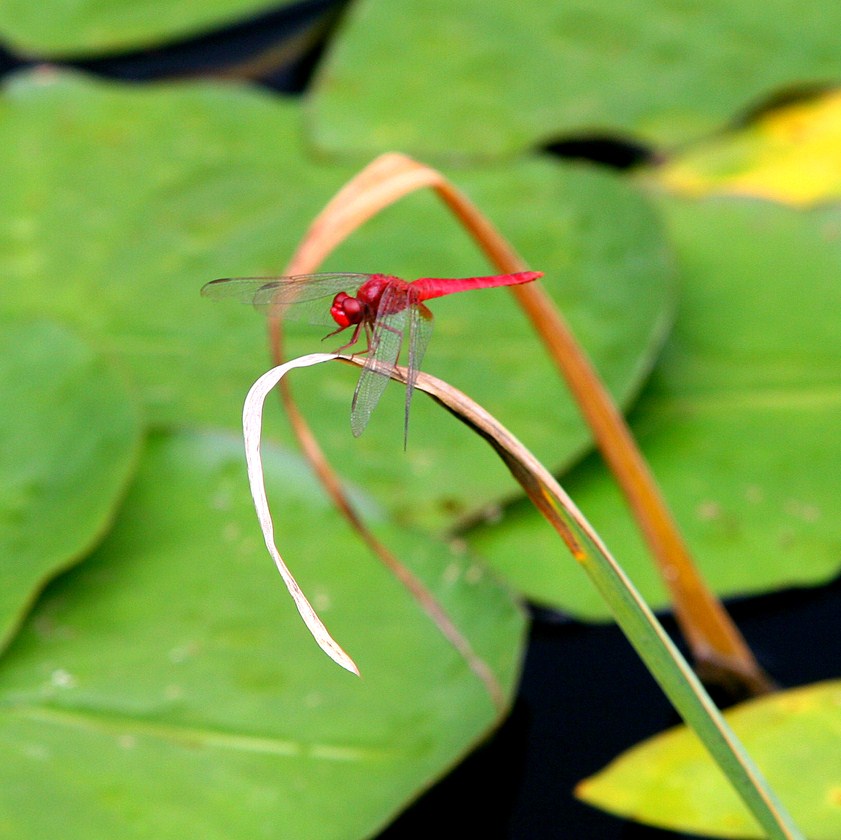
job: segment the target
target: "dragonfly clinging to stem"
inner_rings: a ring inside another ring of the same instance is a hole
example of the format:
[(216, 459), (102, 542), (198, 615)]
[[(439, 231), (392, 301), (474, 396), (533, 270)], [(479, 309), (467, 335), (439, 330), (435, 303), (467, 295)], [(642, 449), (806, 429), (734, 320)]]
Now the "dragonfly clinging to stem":
[[(201, 290), (203, 296), (215, 299), (237, 299), (273, 313), (335, 327), (325, 338), (338, 334), (352, 328), (351, 338), (336, 351), (340, 352), (353, 346), (364, 336), (367, 341), (366, 358), (352, 401), (351, 424), (353, 434), (358, 437), (364, 430), (388, 382), (388, 374), (397, 362), (404, 340), (408, 347), (404, 432), (404, 447), (408, 431), (409, 410), (417, 374), (431, 335), (433, 318), (424, 301), (464, 291), (529, 283), (541, 277), (541, 272), (528, 271), (501, 275), (461, 278), (420, 278), (410, 282), (391, 275), (328, 273), (299, 275), (271, 278), (224, 278), (207, 283)], [(333, 301), (328, 308), (324, 300), (331, 297)]]

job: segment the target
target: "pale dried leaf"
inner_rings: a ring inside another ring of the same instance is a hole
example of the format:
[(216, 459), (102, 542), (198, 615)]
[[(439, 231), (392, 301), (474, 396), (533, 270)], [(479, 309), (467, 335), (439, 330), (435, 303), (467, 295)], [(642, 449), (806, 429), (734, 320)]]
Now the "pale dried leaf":
[(262, 412), (266, 397), (289, 370), (310, 366), (335, 359), (334, 354), (311, 354), (291, 361), (272, 369), (260, 377), (252, 386), (246, 398), (243, 411), (243, 430), (248, 477), (252, 495), (266, 545), (291, 596), (304, 622), (323, 651), (341, 666), (358, 675), (359, 671), (355, 663), (331, 636), (302, 591), (283, 560), (275, 544), (273, 523), (269, 509), (263, 476), (261, 453)]

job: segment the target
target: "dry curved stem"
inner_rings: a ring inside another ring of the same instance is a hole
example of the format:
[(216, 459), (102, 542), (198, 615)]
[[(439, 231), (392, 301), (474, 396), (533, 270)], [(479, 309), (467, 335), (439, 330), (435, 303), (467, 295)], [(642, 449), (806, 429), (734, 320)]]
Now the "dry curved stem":
[[(490, 444), (543, 516), (556, 531), (599, 591), (624, 633), (678, 712), (697, 735), (768, 837), (784, 840), (804, 840), (801, 833), (682, 656), (623, 570), (612, 556), (595, 531), (555, 479), (525, 446), (489, 413), (459, 390), (432, 376), (420, 372), (415, 388), (426, 393)], [(396, 367), (389, 373), (394, 380), (406, 383), (406, 368)], [(347, 362), (361, 366), (361, 360), (342, 358)]]
[[(334, 640), (312, 607), (282, 558), (275, 542), (274, 527), (267, 500), (263, 478), (261, 455), (261, 437), (263, 402), (273, 387), (286, 383), (285, 376), (290, 370), (348, 357), (330, 353), (319, 353), (298, 358), (275, 367), (260, 376), (247, 395), (243, 411), (243, 426), (249, 483), (266, 545), (305, 624), (322, 650), (341, 666), (358, 675), (359, 671), (354, 661)], [(475, 651), (469, 641), (423, 583), (394, 556), (375, 536), (356, 512), (323, 456), (321, 463), (315, 462), (316, 467), (334, 499), (374, 553), (407, 589), (465, 661), (476, 676), (482, 681), (497, 712), (502, 715), (506, 706), (505, 693), (491, 668)], [(315, 448), (309, 455), (322, 456), (315, 439), (307, 444)], [(308, 434), (309, 430), (304, 423), (303, 431)]]
[[(678, 712), (693, 729), (759, 824), (772, 840), (803, 840), (802, 835), (665, 631), (587, 521), (549, 473), (517, 439), (483, 409), (458, 390), (433, 377), (419, 373), (416, 385), (491, 444), (542, 514), (557, 531), (613, 612), (614, 618)], [(286, 566), (277, 549), (261, 470), (260, 435), (263, 404), (269, 391), (292, 369), (338, 360), (359, 366), (364, 363), (355, 358), (323, 353), (296, 358), (267, 372), (254, 384), (246, 400), (243, 415), (250, 483), (267, 546), (304, 620), (321, 648), (342, 666), (358, 674), (355, 663), (330, 636)], [(405, 384), (408, 375), (404, 368), (381, 366), (379, 371)]]
[[(616, 478), (656, 562), (661, 577), (670, 594), (680, 628), (691, 649), (699, 671), (710, 681), (726, 685), (735, 694), (759, 695), (773, 688), (732, 619), (702, 578), (623, 417), (549, 296), (538, 283), (510, 288), (551, 355), (576, 400), (604, 458)], [(312, 224), (284, 273), (313, 273), (334, 248), (372, 216), (409, 193), (422, 188), (432, 188), (476, 241), (493, 265), (504, 274), (528, 269), (525, 262), (477, 208), (439, 172), (396, 152), (375, 159), (337, 193)], [(282, 383), (284, 403), (303, 448), (333, 498), (365, 540), (379, 555), (381, 549), (353, 510), (335, 475)], [(280, 322), (269, 324), (274, 362), (282, 360)]]

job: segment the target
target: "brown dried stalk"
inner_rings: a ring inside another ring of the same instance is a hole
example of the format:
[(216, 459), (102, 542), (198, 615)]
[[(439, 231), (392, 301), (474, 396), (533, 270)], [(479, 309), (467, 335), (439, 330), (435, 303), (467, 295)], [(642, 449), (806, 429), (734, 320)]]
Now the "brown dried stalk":
[[(732, 692), (753, 695), (771, 691), (772, 685), (719, 600), (706, 585), (694, 563), (653, 478), (621, 414), (549, 296), (539, 284), (511, 287), (511, 292), (527, 313), (575, 398), (605, 460), (617, 480), (655, 560), (662, 579), (669, 592), (680, 628), (690, 647), (698, 669), (707, 680), (725, 684)], [(311, 226), (286, 269), (287, 274), (313, 273), (334, 248), (372, 216), (407, 194), (422, 188), (432, 188), (476, 241), (478, 246), (501, 273), (512, 273), (528, 269), (524, 261), (478, 209), (440, 173), (401, 154), (391, 153), (377, 158), (349, 182), (330, 201)], [(287, 389), (283, 388), (284, 403), (302, 446), (334, 500), (366, 542), (395, 571), (402, 567), (376, 540), (353, 509), (336, 476), (292, 400)], [(276, 320), (270, 324), (272, 352), (277, 364), (282, 360), (280, 323)]]

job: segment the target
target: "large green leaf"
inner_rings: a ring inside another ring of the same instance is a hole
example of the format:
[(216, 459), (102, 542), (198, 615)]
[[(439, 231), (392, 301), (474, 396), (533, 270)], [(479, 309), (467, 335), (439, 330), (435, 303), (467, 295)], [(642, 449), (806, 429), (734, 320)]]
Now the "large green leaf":
[[(491, 727), (498, 717), (482, 683), (392, 575), (360, 545), (299, 461), (267, 448), (267, 488), (274, 507), (279, 546), (330, 629), (361, 666), (361, 680), (340, 669), (319, 650), (304, 627), (263, 546), (248, 494), (240, 442), (234, 435), (186, 434), (152, 438), (135, 484), (110, 535), (92, 558), (52, 585), (0, 664), (0, 740), (4, 757), (0, 771), (0, 836), (17, 838), (221, 838), (349, 838), (369, 836), (413, 796), (448, 769)], [(383, 526), (382, 535), (431, 589), (510, 696), (517, 676), (525, 620), (509, 595), (466, 556), (452, 556), (442, 545)]]
[[(154, 86), (139, 90), (93, 82), (77, 75), (18, 77), (6, 92), (0, 123), (0, 179), (10, 186), (0, 194), (0, 211), (11, 221), (0, 245), (0, 312), (44, 312), (79, 327), (120, 359), (135, 377), (151, 423), (237, 425), (244, 393), (266, 364), (263, 323), (248, 307), (211, 303), (198, 297), (200, 285), (214, 277), (279, 273), (316, 212), (353, 173), (349, 168), (319, 164), (307, 157), (300, 138), (301, 112), (297, 104), (225, 85)], [(462, 171), (453, 175), (535, 267), (546, 272), (546, 282), (617, 396), (627, 402), (647, 373), (670, 321), (672, 265), (659, 220), (643, 199), (611, 174), (534, 159), (509, 166)], [(331, 365), (332, 370), (297, 376), (292, 382), (328, 451), (359, 482), (380, 492), (403, 517), (435, 522), (495, 498), (509, 485), (503, 466), (490, 463), (483, 446), (426, 400), (415, 400), (408, 454), (401, 453), (402, 394), (391, 385), (364, 438), (352, 444), (348, 419), (355, 372)], [(589, 437), (556, 373), (505, 290), (489, 290), (434, 301), (437, 326), (424, 368), (455, 383), (499, 414), (546, 461), (560, 466), (586, 447)], [(327, 270), (388, 272), (408, 277), (476, 275), (491, 270), (431, 193), (411, 197), (366, 225), (325, 264)], [(300, 326), (287, 347), (290, 354), (315, 350), (324, 331)]]
[[(837, 428), (841, 382), (841, 335), (836, 314), (841, 310), (841, 250), (838, 243), (841, 213), (837, 207), (810, 214), (759, 201), (725, 199), (694, 202), (665, 198), (663, 204), (679, 253), (683, 281), (677, 323), (650, 382), (633, 413), (633, 429), (703, 572), (721, 594), (756, 592), (794, 584), (814, 584), (835, 576), (841, 563), (841, 503), (836, 482), (841, 470), (841, 440)], [(604, 608), (580, 583), (573, 563), (557, 563), (551, 535), (532, 513), (518, 508), (501, 523), (476, 535), (475, 543), (514, 584), (532, 596), (587, 616), (604, 616)], [(566, 477), (565, 486), (652, 603), (663, 604), (666, 597), (611, 477), (593, 457)]]
[[(841, 778), (841, 751), (838, 747), (841, 730), (841, 682), (835, 681), (795, 689), (746, 703), (725, 713), (726, 719), (758, 764), (809, 840), (833, 840), (841, 835), (841, 811), (838, 807), (838, 785)], [(719, 837), (764, 837), (694, 734), (681, 725), (632, 748), (594, 776), (581, 783), (575, 792), (585, 801), (622, 816), (674, 830)]]
[(334, 152), (370, 152), (393, 148), (424, 155), (495, 155), (511, 153), (558, 135), (630, 133), (662, 144), (704, 134), (783, 87), (838, 79), (841, 69), (836, 33), (841, 27), (841, 7), (812, 0), (794, 6), (786, 0), (771, 0), (759, 6), (754, 0), (705, 0), (677, 5), (669, 0), (616, 0), (594, 3), (583, 0), (548, 4), (542, 0), (433, 0), (420, 4), (407, 0), (359, 0), (352, 8), (320, 74), (314, 103), (317, 143)]
[(117, 52), (154, 46), (180, 38), (187, 37), (284, 4), (282, 0), (206, 0), (200, 3), (178, 0), (49, 0), (41, 3), (32, 3), (27, 0), (0, 0), (0, 37), (20, 52), (53, 57), (89, 55), (104, 52)]
[(5, 646), (36, 594), (51, 577), (82, 557), (101, 537), (113, 515), (135, 463), (141, 432), (136, 406), (121, 377), (80, 338), (52, 322), (40, 321), (0, 322), (0, 541), (0, 647)]

